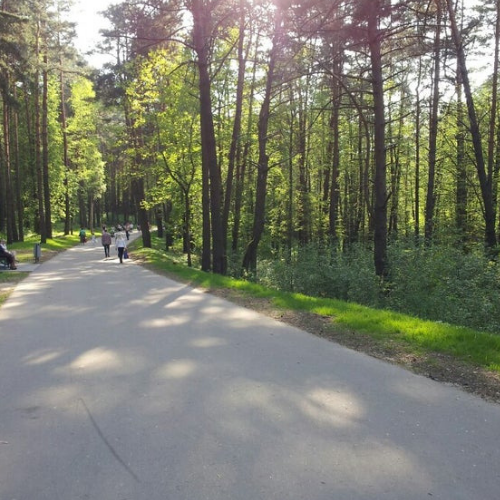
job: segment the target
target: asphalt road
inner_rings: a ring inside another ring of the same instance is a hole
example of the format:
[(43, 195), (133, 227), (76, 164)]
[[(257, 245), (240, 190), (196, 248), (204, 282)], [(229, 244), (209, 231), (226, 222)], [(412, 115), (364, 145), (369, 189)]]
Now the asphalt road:
[(70, 250), (39, 266), (17, 289), (0, 311), (0, 500), (360, 500), (498, 500), (500, 496), (500, 406), (347, 349), (202, 292), (153, 274), (130, 261), (120, 265), (115, 257), (105, 261), (102, 247), (90, 243)]

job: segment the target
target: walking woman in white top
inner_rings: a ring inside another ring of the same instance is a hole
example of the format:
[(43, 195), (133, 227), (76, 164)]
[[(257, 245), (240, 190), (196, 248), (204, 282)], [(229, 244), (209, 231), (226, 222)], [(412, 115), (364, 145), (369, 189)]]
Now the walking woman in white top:
[(120, 262), (121, 263), (123, 263), (123, 258), (124, 252), (126, 248), (126, 242), (124, 237), (122, 233), (118, 233), (116, 237), (116, 240), (115, 245), (117, 249)]

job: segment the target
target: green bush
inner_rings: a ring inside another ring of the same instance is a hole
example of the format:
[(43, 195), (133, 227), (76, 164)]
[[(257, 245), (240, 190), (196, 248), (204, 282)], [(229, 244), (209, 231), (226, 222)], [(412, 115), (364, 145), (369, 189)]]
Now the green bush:
[(455, 249), (438, 247), (405, 250), (395, 247), (390, 251), (392, 289), (387, 298), (386, 306), (398, 311), (410, 313), (426, 319), (437, 320), (490, 331), (500, 332), (500, 274), (498, 264), (488, 260), (481, 251), (465, 254)]
[(378, 279), (374, 276), (371, 256), (365, 251), (354, 249), (347, 253), (336, 252), (313, 245), (309, 245), (293, 253), (292, 258), (284, 258), (273, 260), (259, 261), (258, 279), (265, 287), (273, 287), (284, 291), (300, 293), (306, 295), (344, 300), (374, 306), (379, 304), (379, 290)]
[(258, 270), (258, 282), (267, 287), (311, 296), (337, 299), (374, 307), (384, 308), (417, 316), (421, 318), (500, 333), (500, 270), (498, 264), (487, 259), (480, 250), (466, 254), (450, 247), (412, 247), (401, 244), (391, 244), (388, 250), (390, 269), (388, 280), (382, 282), (374, 275), (372, 251), (357, 245), (345, 252), (338, 252), (312, 245), (294, 251), (291, 257), (259, 261)]

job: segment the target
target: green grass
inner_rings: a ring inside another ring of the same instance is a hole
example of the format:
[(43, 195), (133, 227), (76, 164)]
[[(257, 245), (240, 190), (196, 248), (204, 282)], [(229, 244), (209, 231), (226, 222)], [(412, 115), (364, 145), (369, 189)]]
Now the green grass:
[(160, 250), (140, 248), (137, 239), (131, 246), (131, 251), (147, 265), (157, 270), (194, 285), (209, 289), (224, 288), (236, 291), (253, 297), (268, 298), (278, 308), (311, 312), (331, 319), (331, 327), (368, 335), (381, 344), (395, 342), (409, 354), (438, 353), (450, 355), (462, 361), (496, 372), (500, 373), (500, 336), (463, 327), (425, 320), (392, 311), (374, 309), (356, 304), (337, 300), (313, 297), (297, 294), (272, 290), (251, 282), (203, 272), (186, 266), (184, 257), (175, 254), (169, 255)]
[[(66, 236), (62, 235), (58, 235), (41, 245), (42, 254), (41, 257), (42, 262), (52, 257), (57, 253), (73, 246), (79, 243), (78, 234)], [(18, 242), (8, 245), (9, 250), (16, 251), (16, 260), (22, 263), (29, 263), (34, 262), (34, 255), (33, 251), (35, 243), (39, 243), (40, 239), (39, 235), (31, 235), (26, 237), (23, 242)], [(28, 276), (28, 272), (17, 271), (13, 272), (9, 271), (0, 271), (0, 284), (6, 291), (0, 291), (0, 308), (11, 293), (10, 287), (14, 288), (16, 284), (23, 280)]]
[[(60, 234), (55, 236), (51, 239), (47, 239), (46, 243), (41, 244), (42, 256), (42, 260), (44, 260), (44, 252), (49, 257), (60, 251), (62, 251), (79, 243), (79, 239), (78, 234), (70, 235), (64, 235)], [(34, 260), (33, 250), (36, 243), (40, 243), (40, 235), (28, 235), (23, 242), (18, 242), (8, 245), (8, 249), (16, 252), (16, 259), (20, 262), (29, 262)]]

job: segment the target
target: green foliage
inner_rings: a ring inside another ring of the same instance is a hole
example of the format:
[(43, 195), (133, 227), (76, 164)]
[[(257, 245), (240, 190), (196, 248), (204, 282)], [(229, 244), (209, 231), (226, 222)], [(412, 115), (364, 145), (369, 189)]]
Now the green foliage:
[(259, 261), (258, 281), (267, 286), (314, 296), (335, 298), (343, 300), (362, 303), (373, 306), (378, 305), (379, 287), (378, 281), (373, 272), (372, 258), (370, 253), (360, 248), (356, 247), (346, 254), (312, 244), (294, 252), (287, 258)]
[(387, 306), (397, 310), (428, 318), (500, 333), (500, 271), (498, 263), (488, 260), (480, 250), (465, 254), (459, 250), (447, 247), (415, 248), (406, 251), (394, 245), (391, 249), (391, 278), (392, 286), (387, 299)]
[[(49, 238), (46, 243), (42, 244), (42, 250), (59, 251), (65, 250), (74, 246), (79, 243), (79, 237), (77, 233), (70, 235), (63, 235), (62, 232), (58, 232), (53, 238)], [(23, 260), (22, 256), (28, 254), (32, 257), (33, 244), (40, 243), (40, 236), (34, 233), (29, 234), (25, 235), (24, 241), (14, 243), (8, 247), (9, 249), (17, 252), (17, 258), (21, 256), (20, 260)], [(5, 235), (0, 233), (0, 237), (5, 238)]]
[(480, 250), (466, 254), (459, 250), (446, 247), (407, 247), (401, 244), (393, 244), (389, 249), (391, 268), (389, 280), (381, 283), (373, 274), (371, 252), (360, 246), (355, 246), (345, 253), (328, 250), (312, 245), (294, 252), (291, 257), (270, 259), (259, 262), (258, 280), (265, 286), (286, 291), (302, 293), (309, 296), (333, 298), (410, 314), (434, 321), (440, 321), (487, 331), (500, 333), (500, 273), (499, 264), (488, 260)]
[(98, 146), (97, 125), (97, 106), (95, 102), (95, 94), (91, 81), (83, 77), (79, 77), (72, 83), (70, 100), (72, 114), (68, 119), (67, 131), (68, 135), (68, 147), (71, 165), (70, 173), (68, 172), (69, 189), (74, 196), (78, 190), (93, 199), (97, 199), (101, 197), (105, 189), (104, 177), (104, 163)]

